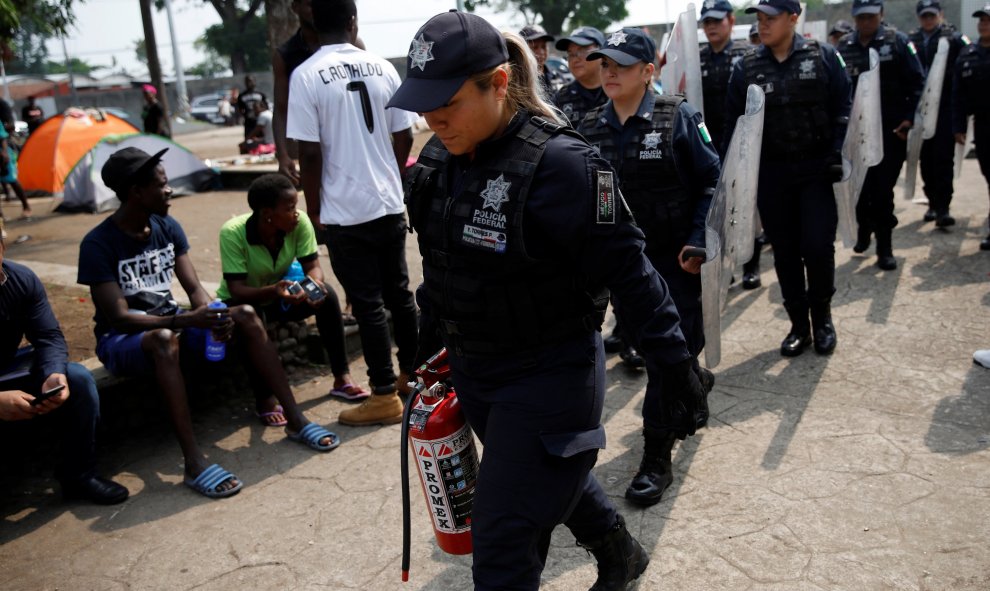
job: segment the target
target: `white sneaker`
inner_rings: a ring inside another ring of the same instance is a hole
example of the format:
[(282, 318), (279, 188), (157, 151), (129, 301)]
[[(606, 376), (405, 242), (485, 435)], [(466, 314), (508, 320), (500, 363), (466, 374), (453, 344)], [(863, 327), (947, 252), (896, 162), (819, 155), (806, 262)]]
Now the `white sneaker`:
[(973, 362), (985, 368), (990, 368), (990, 349), (985, 349), (983, 350), (977, 350), (973, 355)]

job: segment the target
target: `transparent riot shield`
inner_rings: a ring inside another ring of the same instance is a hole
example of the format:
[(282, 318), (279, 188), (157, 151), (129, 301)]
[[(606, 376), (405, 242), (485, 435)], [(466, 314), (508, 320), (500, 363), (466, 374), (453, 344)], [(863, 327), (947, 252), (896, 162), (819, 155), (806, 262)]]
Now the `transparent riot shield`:
[(848, 128), (842, 149), (843, 167), (843, 179), (833, 185), (838, 214), (838, 229), (844, 245), (850, 248), (855, 242), (856, 226), (855, 209), (868, 169), (882, 162), (883, 154), (879, 68), (879, 56), (875, 50), (870, 49), (870, 68), (859, 76), (852, 106)]
[(704, 115), (698, 33), (698, 26), (694, 4), (688, 4), (687, 9), (679, 15), (666, 41), (664, 48), (664, 62), (661, 68), (660, 79), (664, 94), (682, 94), (690, 104)]
[(763, 91), (754, 84), (748, 87), (745, 114), (739, 118), (722, 165), (721, 175), (706, 220), (706, 259), (701, 268), (703, 316), (705, 339), (705, 363), (710, 368), (716, 367), (721, 361), (721, 316), (726, 305), (729, 285), (735, 269), (741, 266), (752, 257), (757, 228), (756, 198), (762, 145), (765, 97)]
[(968, 119), (968, 125), (966, 138), (966, 142), (962, 145), (957, 143), (955, 144), (954, 165), (954, 178), (959, 178), (961, 174), (963, 161), (966, 155), (973, 149), (974, 145), (973, 141), (974, 135), (974, 122), (971, 115)]
[(907, 145), (907, 151), (904, 182), (904, 199), (913, 200), (915, 196), (917, 174), (923, 141), (932, 138), (936, 132), (943, 85), (946, 72), (949, 49), (949, 41), (943, 37), (939, 39), (937, 51), (928, 73), (921, 98), (918, 103), (913, 128), (908, 132)]

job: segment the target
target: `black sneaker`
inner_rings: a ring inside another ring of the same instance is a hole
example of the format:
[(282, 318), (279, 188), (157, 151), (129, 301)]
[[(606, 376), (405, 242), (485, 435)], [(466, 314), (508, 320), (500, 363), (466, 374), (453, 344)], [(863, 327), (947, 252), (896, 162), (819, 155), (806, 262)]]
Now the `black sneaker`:
[(129, 495), (128, 489), (113, 481), (99, 476), (93, 476), (74, 481), (62, 483), (62, 490), (63, 498), (67, 500), (80, 499), (103, 505), (109, 505), (121, 503), (127, 499)]

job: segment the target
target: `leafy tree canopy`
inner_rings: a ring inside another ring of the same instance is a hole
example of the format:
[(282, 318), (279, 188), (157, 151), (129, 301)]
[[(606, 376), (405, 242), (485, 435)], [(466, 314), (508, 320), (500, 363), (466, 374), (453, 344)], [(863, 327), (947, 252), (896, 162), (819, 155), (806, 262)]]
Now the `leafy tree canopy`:
[(564, 28), (566, 23), (568, 31), (579, 26), (591, 26), (604, 30), (608, 29), (612, 23), (624, 19), (628, 14), (625, 0), (568, 0), (564, 1), (552, 0), (468, 0), (465, 4), (466, 8), (472, 11), (479, 6), (492, 6), (505, 10), (511, 6), (525, 15), (528, 22), (538, 22), (551, 34), (556, 36), (566, 32)]
[(202, 38), (196, 43), (219, 56), (231, 56), (238, 51), (242, 51), (244, 55), (246, 72), (262, 71), (270, 68), (271, 60), (268, 44), (267, 33), (267, 26), (264, 17), (255, 15), (246, 22), (243, 32), (238, 32), (221, 24), (214, 25), (207, 28)]
[(40, 34), (62, 34), (75, 21), (72, 12), (73, 0), (0, 0), (0, 41), (5, 43), (11, 40), (22, 27), (34, 25)]

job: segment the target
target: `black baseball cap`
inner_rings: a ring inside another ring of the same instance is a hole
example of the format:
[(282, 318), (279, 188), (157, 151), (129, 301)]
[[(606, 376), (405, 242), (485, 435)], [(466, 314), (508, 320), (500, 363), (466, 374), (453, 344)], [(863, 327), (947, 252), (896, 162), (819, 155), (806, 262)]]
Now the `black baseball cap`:
[(386, 106), (420, 113), (431, 112), (447, 104), (469, 77), (509, 61), (508, 50), (502, 34), (483, 18), (473, 14), (452, 10), (433, 17), (418, 30), (410, 46), (408, 57), (406, 78)]
[(555, 48), (562, 51), (566, 51), (570, 43), (585, 47), (593, 44), (602, 47), (606, 44), (604, 35), (599, 29), (588, 26), (577, 28), (567, 36), (558, 39), (555, 44)]
[(851, 11), (852, 16), (855, 17), (861, 14), (879, 14), (883, 9), (883, 0), (854, 0)]
[(939, 0), (919, 0), (916, 6), (916, 13), (919, 17), (924, 14), (939, 14), (942, 10), (941, 4)]
[(590, 61), (606, 57), (613, 60), (620, 65), (625, 66), (633, 65), (638, 62), (653, 63), (656, 58), (656, 45), (653, 39), (640, 28), (626, 27), (612, 33), (601, 48), (592, 52), (585, 59)]
[(701, 16), (701, 20), (712, 19), (720, 20), (733, 13), (733, 7), (728, 0), (705, 0), (702, 5)]
[(750, 28), (749, 33), (749, 37), (759, 36), (758, 27), (757, 23), (753, 23)]
[(978, 17), (985, 16), (990, 17), (990, 1), (981, 8), (976, 11), (971, 15), (974, 17)]
[(134, 147), (128, 147), (117, 151), (111, 155), (101, 169), (101, 176), (104, 183), (107, 187), (119, 194), (126, 192), (133, 184), (134, 179), (141, 173), (158, 165), (161, 161), (163, 155), (170, 148), (165, 148), (151, 156), (142, 150)]
[(796, 0), (760, 0), (759, 4), (749, 7), (745, 11), (748, 15), (757, 12), (761, 12), (770, 16), (773, 16), (784, 13), (789, 13), (799, 15), (801, 14), (801, 8), (800, 3)]
[(519, 35), (527, 42), (531, 41), (544, 40), (552, 42), (554, 41), (554, 37), (548, 33), (542, 26), (535, 24), (524, 26), (519, 32)]
[(828, 34), (830, 35), (837, 34), (846, 34), (854, 31), (855, 30), (852, 24), (845, 20), (840, 19), (834, 23)]

